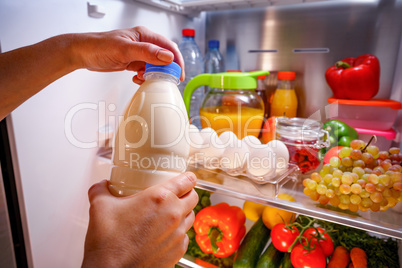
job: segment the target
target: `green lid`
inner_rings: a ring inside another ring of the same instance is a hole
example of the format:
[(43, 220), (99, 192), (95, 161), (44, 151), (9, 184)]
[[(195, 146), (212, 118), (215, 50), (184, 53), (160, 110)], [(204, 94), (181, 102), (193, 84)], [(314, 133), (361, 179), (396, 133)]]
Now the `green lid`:
[(261, 75), (266, 75), (270, 72), (262, 71), (256, 71), (254, 72), (227, 72), (211, 74), (211, 75), (208, 87), (227, 89), (238, 90), (242, 90), (257, 89), (257, 77)]
[(199, 75), (190, 80), (186, 86), (184, 91), (183, 98), (188, 112), (189, 114), (192, 93), (199, 87), (204, 86), (208, 86), (214, 88), (224, 89), (239, 90), (253, 90), (257, 88), (257, 77), (263, 75), (267, 75), (270, 73), (267, 71), (255, 71), (251, 72), (230, 72), (216, 73), (210, 74), (208, 73)]

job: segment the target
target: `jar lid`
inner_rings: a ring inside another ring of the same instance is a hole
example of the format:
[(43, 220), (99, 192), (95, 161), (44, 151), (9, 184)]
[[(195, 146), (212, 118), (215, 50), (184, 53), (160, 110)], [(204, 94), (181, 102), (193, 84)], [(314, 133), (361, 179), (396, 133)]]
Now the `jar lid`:
[[(264, 80), (266, 78), (267, 74), (263, 74), (265, 75), (261, 75), (257, 76), (257, 80)], [(254, 72), (258, 70), (256, 70), (251, 71)]]
[(401, 102), (389, 99), (380, 99), (360, 100), (339, 99), (332, 97), (328, 99), (328, 103), (336, 103), (344, 105), (351, 105), (366, 106), (387, 107), (396, 110), (402, 109), (402, 105)]
[(241, 90), (253, 90), (257, 88), (257, 77), (263, 75), (267, 75), (270, 73), (267, 71), (254, 71), (252, 72), (228, 72), (208, 74), (209, 75), (204, 78), (210, 81), (205, 81), (205, 85), (208, 85), (209, 87), (222, 89)]
[(295, 118), (281, 117), (277, 118), (276, 131), (280, 136), (289, 139), (293, 140), (310, 141), (320, 139), (325, 135), (322, 131), (322, 124), (318, 121), (310, 119), (303, 118), (299, 118), (295, 117)]
[(181, 68), (177, 63), (173, 62), (167, 65), (155, 65), (147, 63), (146, 62), (145, 73), (153, 72), (166, 73), (174, 76), (179, 79), (180, 79), (181, 73)]

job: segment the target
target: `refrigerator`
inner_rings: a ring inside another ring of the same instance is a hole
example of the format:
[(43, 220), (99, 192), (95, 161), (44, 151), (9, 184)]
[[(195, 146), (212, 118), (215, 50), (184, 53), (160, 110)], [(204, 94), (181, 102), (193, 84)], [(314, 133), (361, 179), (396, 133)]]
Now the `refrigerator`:
[[(204, 55), (209, 39), (220, 40), (220, 50), (227, 63), (226, 69), (238, 69), (243, 71), (260, 70), (270, 71), (272, 75), (268, 77), (267, 88), (276, 86), (275, 73), (281, 70), (291, 70), (297, 72), (296, 89), (299, 102), (298, 116), (315, 118), (322, 121), (327, 119), (326, 106), (331, 93), (323, 75), (326, 69), (339, 59), (369, 53), (377, 55), (381, 61), (380, 91), (376, 97), (402, 101), (402, 24), (402, 0), (396, 0), (151, 0), (36, 0), (1, 0), (0, 5), (0, 40), (2, 52), (35, 43), (55, 35), (73, 32), (105, 31), (142, 25), (180, 44), (182, 28), (195, 28), (195, 40)], [(109, 148), (104, 145), (111, 140), (116, 130), (119, 117), (138, 87), (132, 81), (133, 72), (101, 73), (77, 70), (59, 79), (25, 102), (2, 121), (2, 173), (5, 195), (0, 204), (4, 216), (4, 238), (10, 260), (0, 267), (78, 267), (82, 264), (84, 242), (88, 221), (88, 189), (93, 183), (109, 178), (111, 161)], [(198, 187), (214, 192), (212, 199), (214, 203), (224, 200), (241, 207), (245, 199), (306, 215), (366, 230), (384, 236), (402, 239), (402, 215), (396, 211), (366, 213), (359, 217), (351, 217), (341, 213), (319, 208), (301, 197), (302, 202), (293, 205), (274, 198), (277, 188), (262, 190), (250, 181), (239, 185), (228, 176), (226, 185), (220, 186), (200, 181)], [(402, 114), (400, 111), (393, 127), (397, 133), (402, 133)], [(192, 262), (183, 259), (180, 265), (184, 267), (200, 267)], [(393, 143), (398, 145), (402, 136), (397, 135)]]

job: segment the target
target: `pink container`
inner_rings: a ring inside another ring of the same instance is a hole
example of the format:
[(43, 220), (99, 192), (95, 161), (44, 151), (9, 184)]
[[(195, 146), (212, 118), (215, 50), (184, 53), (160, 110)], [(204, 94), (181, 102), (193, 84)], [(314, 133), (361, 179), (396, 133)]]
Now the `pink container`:
[(371, 138), (374, 134), (376, 136), (377, 140), (375, 143), (373, 142), (370, 144), (375, 145), (381, 150), (379, 151), (388, 151), (388, 150), (391, 146), (393, 140), (399, 144), (400, 141), (399, 134), (393, 129), (383, 131), (379, 130), (367, 129), (359, 128), (355, 128), (359, 135), (359, 138), (367, 143)]
[(393, 100), (385, 99), (373, 99), (366, 101), (329, 98), (327, 103), (330, 103), (328, 110), (330, 119), (336, 119), (344, 122), (354, 127), (367, 129), (380, 130), (390, 130), (394, 124), (398, 114), (398, 112), (402, 107), (401, 103)]

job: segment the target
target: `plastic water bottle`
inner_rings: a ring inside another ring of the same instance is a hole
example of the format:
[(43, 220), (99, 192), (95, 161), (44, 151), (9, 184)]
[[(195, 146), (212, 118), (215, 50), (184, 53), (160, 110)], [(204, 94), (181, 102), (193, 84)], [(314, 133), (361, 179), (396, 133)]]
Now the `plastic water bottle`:
[[(194, 39), (195, 33), (194, 29), (182, 29), (183, 40), (179, 45), (179, 49), (183, 57), (185, 65), (185, 80), (179, 84), (180, 93), (183, 95), (184, 89), (188, 82), (194, 77), (200, 74), (204, 73), (204, 65), (202, 55), (199, 48)], [(191, 123), (201, 129), (201, 124), (199, 114), (200, 107), (205, 95), (203, 88), (198, 88), (193, 94), (191, 99), (190, 112)]]
[(205, 73), (218, 73), (223, 72), (225, 71), (224, 60), (222, 55), (219, 50), (219, 41), (217, 40), (210, 40), (208, 43), (208, 50), (205, 56), (204, 64), (205, 68)]
[[(224, 72), (225, 70), (223, 57), (219, 50), (219, 41), (217, 40), (209, 40), (207, 53), (205, 54), (204, 63), (205, 73), (217, 73)], [(209, 86), (205, 86), (204, 89), (204, 93), (207, 94), (209, 90)]]
[(127, 107), (116, 134), (109, 188), (112, 194), (119, 196), (131, 195), (151, 186), (178, 175), (186, 170), (190, 146), (187, 140), (189, 128), (187, 113), (184, 103), (177, 86), (181, 72), (180, 66), (174, 62), (168, 65), (158, 65), (146, 64), (144, 77), (145, 81), (136, 92)]

